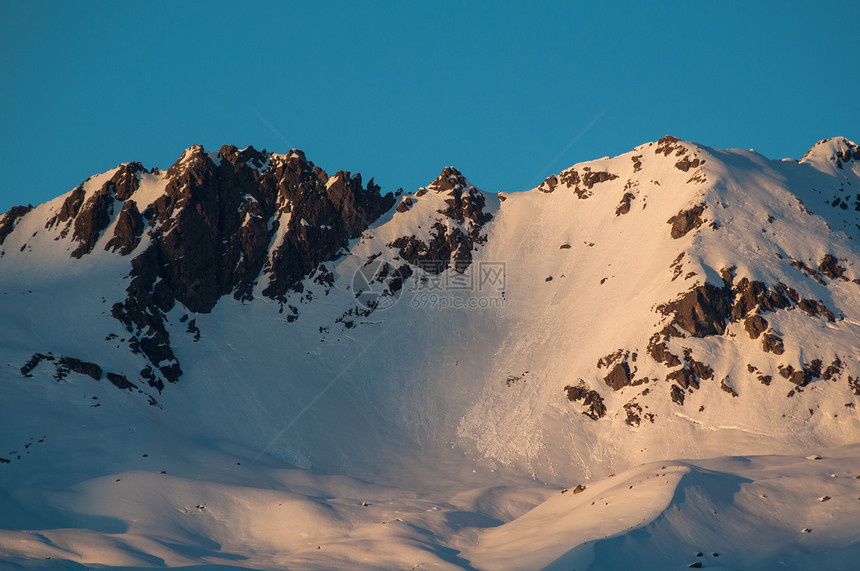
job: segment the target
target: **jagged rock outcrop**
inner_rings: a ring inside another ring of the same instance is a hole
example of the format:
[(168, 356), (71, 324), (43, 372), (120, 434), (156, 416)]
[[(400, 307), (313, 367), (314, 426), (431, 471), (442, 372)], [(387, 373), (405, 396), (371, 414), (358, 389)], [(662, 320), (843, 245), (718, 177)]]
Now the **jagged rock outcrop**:
[(684, 236), (693, 230), (701, 227), (704, 221), (701, 217), (705, 209), (705, 204), (699, 204), (692, 208), (680, 211), (666, 222), (671, 225), (670, 235), (674, 239), (678, 239)]
[[(465, 279), (474, 259), (486, 263), (516, 261), (515, 279), (495, 290), (502, 302), (533, 295), (536, 305), (552, 299), (552, 310), (528, 334), (564, 344), (567, 323), (580, 320), (597, 329), (611, 327), (620, 340), (605, 338), (583, 366), (574, 353), (572, 379), (587, 378), (587, 385), (566, 388), (570, 402), (581, 403), (590, 419), (626, 417), (632, 427), (643, 422), (656, 395), (679, 404), (702, 388), (720, 388), (742, 400), (749, 394), (748, 374), (720, 365), (727, 345), (744, 352), (743, 363), (756, 363), (755, 389), (791, 381), (797, 389), (827, 375), (825, 366), (817, 376), (814, 361), (829, 362), (835, 356), (803, 347), (800, 358), (797, 323), (816, 319), (815, 327), (834, 329), (850, 314), (845, 291), (860, 281), (852, 251), (836, 234), (853, 215), (855, 144), (830, 141), (807, 157), (812, 166), (767, 161), (754, 153), (711, 150), (667, 136), (632, 153), (577, 165), (547, 178), (530, 197), (519, 193), (498, 197), (503, 206), (471, 184), (458, 169), (446, 166), (433, 182), (409, 196), (382, 195), (378, 186), (346, 171), (329, 175), (296, 150), (282, 155), (224, 145), (217, 153), (191, 146), (165, 173), (133, 162), (89, 179), (45, 209), (39, 220), (49, 231), (14, 235), (15, 253), (49, 235), (74, 258), (127, 256), (130, 267), (124, 296), (105, 301), (128, 332), (122, 340), (139, 358), (118, 384), (162, 389), (183, 375), (173, 336), (207, 341), (206, 320), (192, 314), (210, 312), (227, 295), (243, 304), (261, 296), (273, 299), (288, 323), (314, 311), (304, 309), (314, 296), (348, 292), (343, 305), (316, 325), (322, 342), (372, 321), (366, 318), (407, 288), (414, 271), (416, 287)], [(0, 218), (0, 244), (22, 224), (32, 225), (29, 207), (17, 207)], [(357, 265), (372, 269), (362, 287), (343, 282), (343, 269)], [(794, 223), (817, 238), (818, 251), (792, 237)], [(783, 171), (803, 168), (797, 188), (781, 187)], [(598, 282), (611, 292), (604, 298), (589, 289)], [(485, 292), (464, 290), (458, 296), (473, 301)], [(774, 182), (772, 188), (755, 186), (758, 175)], [(499, 248), (481, 248), (499, 234)], [(847, 373), (830, 371), (843, 387)], [(537, 288), (528, 268), (539, 268)], [(813, 177), (821, 190), (805, 188)], [(847, 349), (835, 357), (849, 361)], [(825, 209), (828, 219), (811, 214)], [(384, 223), (371, 225), (388, 211)], [(719, 153), (735, 156), (726, 162)]]
[(118, 216), (113, 236), (105, 246), (105, 249), (111, 251), (118, 251), (122, 255), (128, 255), (136, 248), (140, 241), (141, 236), (144, 230), (144, 223), (143, 218), (134, 200), (126, 200)]
[[(435, 220), (431, 227), (429, 239), (420, 238), (415, 236), (401, 236), (392, 241), (388, 246), (397, 250), (400, 257), (415, 266), (421, 267), (429, 273), (438, 274), (450, 267), (459, 272), (464, 272), (472, 262), (472, 253), (475, 248), (486, 241), (486, 237), (482, 232), (485, 225), (492, 219), (492, 215), (486, 211), (486, 199), (480, 190), (475, 187), (454, 167), (445, 167), (439, 176), (427, 186), (425, 192), (433, 192), (444, 196), (445, 207), (436, 211), (443, 217)], [(416, 197), (425, 193), (420, 191)]]
[(580, 402), (585, 409), (581, 412), (593, 420), (598, 420), (606, 415), (607, 410), (602, 397), (597, 391), (587, 388), (581, 379), (579, 385), (575, 386), (565, 386), (565, 390), (568, 400), (572, 402)]
[[(221, 297), (231, 294), (239, 301), (252, 300), (257, 282), (266, 280), (261, 294), (283, 302), (288, 291), (333, 256), (395, 203), (391, 195), (382, 196), (372, 180), (365, 186), (360, 175), (340, 171), (331, 178), (296, 149), (285, 155), (274, 155), (249, 147), (243, 150), (228, 145), (211, 154), (198, 145), (191, 147), (165, 172), (148, 173), (140, 163), (124, 163), (97, 189), (89, 179), (74, 189), (46, 225), (48, 229), (60, 228), (58, 240), (72, 233), (74, 259), (90, 254), (112, 223), (114, 228), (103, 249), (122, 255), (133, 255), (126, 300), (113, 304), (112, 315), (124, 324), (130, 335), (128, 342), (133, 351), (145, 355), (151, 365), (140, 374), (149, 385), (161, 390), (165, 381), (174, 383), (183, 372), (172, 349), (164, 315), (178, 302), (192, 312), (210, 312)], [(161, 195), (143, 205), (136, 197), (144, 176), (164, 187)], [(26, 211), (19, 207), (6, 214), (0, 222), (0, 239), (12, 231), (14, 224)], [(475, 216), (471, 204), (451, 210)]]
[(7, 236), (14, 230), (17, 223), (23, 216), (32, 210), (32, 205), (24, 206), (22, 205), (13, 207), (0, 218), (0, 245), (2, 245)]

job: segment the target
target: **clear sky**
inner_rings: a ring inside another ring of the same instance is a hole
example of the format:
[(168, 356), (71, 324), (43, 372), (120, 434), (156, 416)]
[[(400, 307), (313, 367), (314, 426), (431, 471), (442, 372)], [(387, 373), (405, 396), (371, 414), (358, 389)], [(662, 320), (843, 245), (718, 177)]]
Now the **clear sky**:
[(85, 178), (131, 160), (166, 169), (194, 142), (216, 151), (224, 143), (284, 152), (295, 146), (326, 171), (347, 170), (374, 177), (384, 190), (414, 190), (432, 180), (446, 164), (458, 167), (474, 184), (487, 190), (524, 190), (576, 162), (621, 153), (667, 134), (716, 147), (753, 148), (772, 158), (799, 157), (817, 140), (837, 135), (860, 140), (859, 2), (465, 2), (176, 2), (0, 1), (0, 124), (1, 212), (18, 203), (39, 203), (70, 190)]

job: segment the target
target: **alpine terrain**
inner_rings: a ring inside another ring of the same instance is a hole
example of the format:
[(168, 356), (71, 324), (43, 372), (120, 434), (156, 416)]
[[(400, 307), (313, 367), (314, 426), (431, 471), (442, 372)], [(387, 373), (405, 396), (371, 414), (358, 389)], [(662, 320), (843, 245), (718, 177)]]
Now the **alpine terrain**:
[(48, 203), (11, 208), (0, 222), (0, 567), (56, 569), (188, 567), (206, 569), (615, 569), (619, 568), (856, 569), (860, 562), (860, 147), (843, 137), (819, 141), (800, 159), (771, 160), (751, 150), (718, 150), (667, 136), (622, 155), (574, 165), (525, 192), (481, 191), (453, 166), (423, 188), (388, 192), (356, 173), (324, 171), (296, 149), (283, 154), (225, 146), (215, 152), (193, 145), (166, 171), (131, 162), (92, 177)]

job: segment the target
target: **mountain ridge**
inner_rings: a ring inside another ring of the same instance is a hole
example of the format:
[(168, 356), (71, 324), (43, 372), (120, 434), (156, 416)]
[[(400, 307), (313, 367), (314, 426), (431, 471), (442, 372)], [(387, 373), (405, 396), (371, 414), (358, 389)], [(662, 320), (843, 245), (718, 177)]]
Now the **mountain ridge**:
[[(429, 348), (422, 383), (398, 387), (394, 365), (371, 392), (404, 417), (407, 439), (452, 441), (491, 463), (515, 464), (548, 478), (598, 440), (612, 450), (607, 436), (591, 432), (608, 422), (612, 430), (645, 430), (660, 422), (677, 423), (693, 439), (699, 423), (710, 424), (706, 403), (730, 412), (732, 403), (764, 398), (796, 424), (810, 424), (799, 412), (824, 406), (833, 423), (816, 422), (810, 437), (839, 443), (840, 423), (857, 424), (851, 405), (860, 389), (853, 304), (860, 279), (852, 240), (859, 235), (856, 215), (858, 146), (842, 137), (818, 142), (798, 161), (771, 161), (752, 152), (715, 150), (668, 136), (619, 156), (580, 163), (551, 176), (530, 192), (493, 194), (479, 190), (452, 166), (417, 192), (382, 195), (377, 186), (345, 171), (330, 176), (295, 149), (283, 155), (225, 146), (215, 154), (193, 145), (165, 172), (130, 162), (91, 178), (68, 193), (36, 208), (13, 208), (0, 220), (0, 268), (28, 267), (28, 255), (50, 257), (47, 273), (84, 271), (75, 264), (110, 267), (123, 287), (121, 300), (111, 287), (101, 312), (117, 322), (92, 341), (114, 348), (110, 360), (38, 346), (14, 362), (24, 375), (38, 375), (43, 365), (59, 381), (72, 373), (107, 379), (119, 388), (146, 393), (149, 403), (164, 404), (168, 385), (180, 382), (200, 340), (220, 336), (205, 324), (228, 298), (240, 306), (265, 301), (281, 322), (298, 330), (271, 334), (319, 338), (307, 354), (327, 355), (326, 343), (368, 339), (369, 329), (402, 319), (394, 328), (407, 338), (426, 322), (449, 331), (470, 331), (479, 339)], [(505, 284), (493, 291), (442, 289), (434, 303), (407, 314), (404, 302), (389, 311), (388, 304), (410, 297), (419, 307), (431, 284), (468, 280), (495, 263), (505, 265)], [(350, 279), (362, 267), (374, 270), (361, 291), (350, 292)], [(823, 351), (804, 346), (800, 330), (830, 341)], [(548, 434), (555, 425), (565, 434), (590, 433), (581, 445)], [(760, 431), (768, 415), (760, 410), (752, 416), (750, 431)], [(437, 305), (444, 302), (468, 309), (455, 318)], [(430, 365), (434, 355), (460, 354), (464, 359)], [(812, 249), (791, 235), (800, 231), (814, 240)], [(808, 401), (819, 387), (830, 397)], [(533, 454), (548, 454), (553, 460), (533, 461)], [(574, 355), (570, 365), (558, 355)]]
[(192, 146), (166, 172), (127, 162), (42, 205), (13, 208), (0, 218), (0, 528), (0, 561), (15, 567), (102, 565), (144, 569), (154, 565), (232, 568), (493, 569), (705, 565), (805, 568), (815, 564), (849, 567), (857, 558), (857, 477), (860, 383), (860, 156), (856, 145), (842, 138), (819, 141), (801, 160), (770, 160), (752, 151), (715, 149), (667, 136), (618, 156), (577, 163), (523, 193), (486, 192), (450, 165), (425, 187), (387, 194), (355, 173), (328, 174), (295, 149), (284, 155), (226, 146), (214, 153)]

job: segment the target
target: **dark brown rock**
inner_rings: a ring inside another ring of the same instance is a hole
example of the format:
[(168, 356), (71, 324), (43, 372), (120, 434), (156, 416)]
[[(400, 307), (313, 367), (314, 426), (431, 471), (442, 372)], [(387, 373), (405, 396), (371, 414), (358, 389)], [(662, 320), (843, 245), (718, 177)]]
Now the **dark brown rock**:
[(106, 374), (107, 380), (111, 382), (115, 386), (121, 389), (128, 390), (137, 389), (137, 386), (129, 381), (125, 376), (120, 374), (110, 372)]
[(683, 330), (696, 337), (704, 337), (710, 335), (720, 335), (724, 333), (730, 315), (734, 295), (729, 285), (719, 288), (710, 283), (706, 283), (689, 291), (673, 302), (659, 306), (657, 310), (665, 315), (674, 315), (674, 323)]
[[(178, 380), (182, 370), (172, 350), (163, 315), (178, 301), (192, 312), (209, 312), (221, 297), (232, 293), (237, 300), (248, 300), (262, 272), (269, 280), (263, 295), (284, 302), (286, 293), (301, 286), (301, 280), (329, 260), (395, 203), (392, 195), (382, 196), (371, 178), (365, 187), (360, 176), (340, 171), (334, 180), (294, 149), (283, 160), (251, 147), (242, 150), (226, 145), (219, 150), (217, 162), (199, 145), (188, 149), (167, 172), (166, 193), (140, 214), (131, 200), (127, 200), (117, 220), (117, 231), (107, 246), (127, 252), (133, 250), (147, 222), (153, 235), (149, 246), (132, 260), (131, 280), (126, 301), (113, 306), (112, 313), (133, 334), (128, 341), (133, 350), (145, 354), (152, 366), (147, 382), (154, 387)], [(138, 170), (133, 164), (115, 177), (104, 195), (133, 196)], [(269, 256), (271, 241), (279, 230), (284, 239)]]
[(604, 378), (604, 382), (611, 388), (616, 391), (631, 384), (632, 380), (632, 376), (627, 362), (621, 362), (615, 364), (610, 371)]
[(626, 415), (625, 423), (631, 426), (636, 427), (640, 426), (641, 422), (642, 408), (639, 404), (634, 401), (632, 401), (625, 404), (623, 408), (624, 408)]
[(684, 156), (682, 159), (675, 163), (675, 168), (683, 172), (687, 172), (691, 169), (695, 168), (701, 165), (704, 161), (697, 158), (691, 160), (688, 156)]
[(582, 176), (582, 182), (585, 187), (590, 190), (596, 184), (613, 180), (618, 178), (618, 175), (612, 173), (600, 171), (587, 171)]
[(709, 366), (692, 358), (688, 353), (685, 357), (685, 361), (690, 369), (696, 376), (699, 380), (707, 380), (713, 378), (713, 369)]
[(728, 379), (723, 379), (720, 384), (720, 388), (724, 391), (728, 393), (733, 397), (738, 397), (738, 395), (731, 385), (729, 384)]
[(763, 312), (771, 312), (781, 309), (791, 307), (793, 298), (800, 299), (795, 291), (781, 283), (776, 285), (772, 290), (761, 281), (751, 281), (747, 278), (743, 278), (734, 285), (735, 301), (731, 313), (732, 321), (738, 321), (758, 309)]
[(784, 352), (784, 347), (782, 338), (775, 333), (765, 333), (762, 339), (762, 350), (765, 352), (771, 352), (777, 355), (782, 355)]
[(20, 369), (22, 376), (29, 378), (33, 376), (32, 371), (44, 360), (48, 360), (53, 361), (54, 359), (53, 355), (37, 353), (33, 355)]
[(819, 271), (830, 279), (835, 279), (839, 278), (847, 281), (847, 278), (844, 276), (845, 272), (845, 268), (838, 264), (839, 260), (830, 254), (826, 254), (818, 266)]
[(105, 250), (114, 251), (119, 250), (121, 255), (128, 255), (136, 248), (140, 241), (144, 228), (143, 218), (137, 208), (135, 201), (131, 200), (127, 200), (123, 205), (114, 228), (114, 236), (106, 243)]
[[(51, 228), (56, 224), (60, 224), (67, 223), (77, 215), (83, 203), (86, 194), (82, 183), (72, 191), (63, 203), (58, 214), (50, 219), (46, 224), (46, 228)], [(62, 233), (63, 237), (68, 230), (68, 226)]]
[(618, 350), (603, 357), (599, 359), (596, 365), (598, 369), (606, 367), (607, 368), (611, 366), (617, 362), (622, 359), (626, 360), (628, 354), (622, 349), (618, 349)]
[(397, 212), (401, 213), (405, 212), (409, 210), (413, 203), (412, 198), (406, 197), (398, 204), (397, 208)]
[(666, 222), (671, 225), (670, 235), (674, 239), (678, 239), (686, 235), (691, 231), (700, 227), (704, 222), (701, 216), (705, 209), (705, 204), (700, 204), (689, 209), (680, 211)]
[(631, 202), (635, 197), (635, 195), (627, 191), (623, 196), (621, 201), (617, 207), (615, 212), (616, 216), (623, 215), (629, 213), (631, 206)]
[(64, 367), (73, 372), (91, 377), (95, 380), (100, 380), (102, 377), (102, 370), (97, 364), (83, 361), (72, 357), (62, 356), (57, 359), (58, 365)]
[(581, 402), (587, 409), (582, 413), (595, 421), (606, 415), (606, 408), (604, 404), (603, 399), (597, 391), (589, 389), (585, 386), (582, 380), (578, 386), (565, 386), (565, 390), (568, 399), (572, 402)]
[(835, 315), (822, 303), (816, 300), (808, 299), (801, 299), (797, 304), (798, 308), (811, 316), (822, 316), (830, 322), (835, 322)]
[(805, 387), (815, 376), (813, 372), (808, 365), (796, 370), (790, 365), (786, 366), (780, 365), (778, 369), (780, 375), (799, 387)]
[(744, 323), (745, 330), (749, 333), (751, 339), (756, 339), (769, 328), (769, 322), (757, 314), (749, 316)]
[(812, 278), (817, 282), (822, 285), (827, 285), (827, 282), (823, 278), (821, 274), (815, 269), (809, 266), (802, 261), (793, 259), (789, 262), (795, 267)]
[(663, 154), (664, 156), (668, 156), (673, 153), (677, 156), (683, 156), (687, 151), (679, 139), (669, 135), (667, 135), (658, 140), (656, 149), (655, 150), (655, 154)]
[(138, 162), (131, 162), (122, 164), (108, 182), (105, 183), (104, 187), (106, 191), (116, 197), (116, 199), (124, 201), (131, 197), (138, 188), (140, 184), (139, 175), (147, 170)]
[(427, 189), (438, 192), (446, 192), (454, 190), (462, 191), (472, 186), (459, 170), (451, 166), (445, 166), (437, 178), (427, 186)]
[(557, 187), (559, 183), (559, 179), (556, 175), (552, 175), (544, 180), (538, 188), (542, 192), (548, 193), (552, 193)]
[(670, 396), (672, 401), (679, 405), (683, 405), (685, 400), (685, 392), (682, 388), (677, 385), (673, 384), (670, 389)]
[(844, 365), (840, 358), (837, 356), (834, 360), (822, 373), (822, 377), (826, 380), (835, 380), (841, 373), (843, 369)]
[[(575, 193), (581, 181), (581, 177), (576, 169), (569, 169), (569, 170), (562, 172), (559, 177), (560, 182), (565, 184), (568, 188), (574, 189)], [(578, 193), (577, 193), (580, 198), (586, 198)]]
[(681, 364), (680, 358), (669, 352), (665, 342), (659, 342), (659, 335), (653, 335), (647, 348), (649, 355), (656, 361), (662, 363), (671, 368)]
[(412, 236), (402, 236), (391, 242), (388, 246), (397, 249), (400, 257), (415, 266), (420, 266), (431, 273), (438, 274), (450, 267), (459, 272), (465, 272), (472, 260), (472, 253), (478, 246), (486, 241), (486, 236), (481, 234), (484, 225), (492, 219), (492, 215), (485, 211), (485, 200), (481, 192), (469, 183), (461, 173), (452, 167), (446, 167), (440, 176), (427, 187), (432, 191), (449, 194), (445, 200), (447, 207), (438, 213), (469, 229), (465, 232), (459, 227), (451, 227), (440, 219), (433, 224), (430, 241), (426, 242)]
[(72, 257), (79, 258), (91, 252), (102, 233), (110, 223), (112, 218), (115, 200), (111, 194), (103, 188), (91, 196), (82, 207), (75, 218), (74, 225), (73, 239), (80, 243), (71, 253)]
[(26, 206), (14, 206), (0, 218), (0, 245), (2, 245), (7, 236), (14, 230), (19, 220), (26, 214), (32, 210), (32, 205)]
[(603, 171), (593, 171), (588, 167), (583, 167), (583, 173), (581, 174), (575, 169), (570, 169), (562, 173), (559, 177), (559, 182), (564, 184), (568, 187), (581, 199), (586, 199), (592, 195), (592, 190), (595, 185), (604, 182), (617, 179), (619, 175)]
[(685, 366), (677, 370), (670, 372), (665, 379), (670, 382), (675, 382), (685, 389), (688, 388), (699, 389), (699, 380), (697, 376), (689, 366), (685, 365)]

